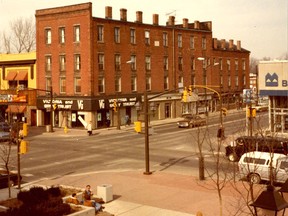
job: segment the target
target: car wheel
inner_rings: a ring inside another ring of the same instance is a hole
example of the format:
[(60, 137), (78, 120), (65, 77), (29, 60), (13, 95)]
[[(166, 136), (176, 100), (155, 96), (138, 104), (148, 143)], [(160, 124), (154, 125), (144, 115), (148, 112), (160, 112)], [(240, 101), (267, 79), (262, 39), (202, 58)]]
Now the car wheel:
[(261, 181), (261, 179), (259, 175), (255, 173), (251, 173), (251, 175), (250, 173), (248, 179), (250, 183), (255, 184), (259, 184)]
[(228, 155), (228, 160), (232, 162), (236, 162), (238, 159), (238, 157), (233, 153), (232, 153)]

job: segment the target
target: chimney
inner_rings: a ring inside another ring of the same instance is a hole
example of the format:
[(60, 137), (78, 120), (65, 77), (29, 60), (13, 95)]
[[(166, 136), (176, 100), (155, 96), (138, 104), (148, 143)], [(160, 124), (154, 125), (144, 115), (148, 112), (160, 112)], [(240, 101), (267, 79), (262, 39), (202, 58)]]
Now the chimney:
[(168, 25), (169, 26), (174, 26), (175, 24), (175, 17), (173, 16), (169, 16)]
[(136, 14), (136, 22), (141, 23), (142, 23), (142, 11), (137, 11)]
[(127, 10), (123, 8), (121, 8), (120, 11), (120, 20), (123, 21), (127, 21)]
[(157, 14), (153, 14), (153, 25), (159, 25), (159, 15)]
[(199, 21), (195, 20), (197, 21), (194, 21), (194, 29), (199, 29)]
[(213, 38), (213, 48), (215, 49), (219, 48), (217, 46), (217, 41), (218, 43), (217, 38)]
[(226, 43), (225, 39), (222, 39), (221, 42), (221, 48), (225, 50), (226, 46), (225, 48)]
[(229, 49), (233, 49), (233, 44), (234, 46), (233, 41), (231, 38), (229, 41)]
[(237, 50), (241, 51), (241, 41), (237, 41)]
[(188, 22), (189, 22), (187, 18), (184, 18), (183, 21), (183, 28), (188, 28)]
[(210, 21), (208, 22), (207, 23), (208, 30), (212, 31), (212, 22)]
[(108, 19), (112, 19), (112, 7), (108, 6), (106, 6), (105, 9), (105, 18)]

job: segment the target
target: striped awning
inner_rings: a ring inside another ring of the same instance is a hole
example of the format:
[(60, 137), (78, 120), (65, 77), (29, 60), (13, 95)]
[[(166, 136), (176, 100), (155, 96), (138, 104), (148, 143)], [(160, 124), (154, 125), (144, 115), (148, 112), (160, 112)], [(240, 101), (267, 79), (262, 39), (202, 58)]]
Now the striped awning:
[(15, 79), (13, 80), (19, 80), (17, 81), (26, 80), (28, 79), (28, 73), (25, 69), (25, 71), (19, 71)]
[(15, 71), (10, 71), (7, 75), (5, 79), (6, 80), (14, 80), (17, 74), (17, 72)]

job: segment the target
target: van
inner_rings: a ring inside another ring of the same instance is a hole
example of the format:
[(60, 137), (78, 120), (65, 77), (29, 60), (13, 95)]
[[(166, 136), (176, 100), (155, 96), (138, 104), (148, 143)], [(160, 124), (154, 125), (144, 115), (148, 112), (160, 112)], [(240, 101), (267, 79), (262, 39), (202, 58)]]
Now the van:
[(287, 138), (277, 137), (273, 137), (251, 136), (241, 136), (227, 146), (225, 148), (225, 153), (228, 159), (229, 160), (233, 162), (238, 161), (243, 154), (247, 152), (254, 151), (270, 152), (279, 153), (287, 155), (288, 151), (288, 140)]
[[(271, 167), (272, 165), (272, 177), (274, 182), (283, 183), (287, 180), (288, 176), (288, 156), (283, 154), (254, 151), (252, 152), (244, 153), (241, 157), (238, 163), (240, 178), (243, 179), (243, 178), (248, 179), (251, 183), (256, 184), (260, 183), (262, 180), (269, 181), (270, 179)], [(273, 161), (272, 159), (273, 156)]]

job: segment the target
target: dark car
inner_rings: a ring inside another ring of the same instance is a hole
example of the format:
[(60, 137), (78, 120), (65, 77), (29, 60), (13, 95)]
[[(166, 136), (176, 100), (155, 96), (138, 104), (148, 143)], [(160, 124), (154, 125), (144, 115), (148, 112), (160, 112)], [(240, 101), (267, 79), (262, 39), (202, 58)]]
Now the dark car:
[(288, 151), (288, 140), (287, 138), (277, 137), (264, 137), (246, 136), (243, 136), (239, 137), (233, 142), (229, 145), (225, 147), (226, 155), (227, 156), (229, 160), (234, 162), (239, 160), (242, 155), (247, 152), (256, 151), (280, 153), (287, 155)]
[(9, 131), (11, 130), (11, 126), (6, 122), (0, 122), (0, 131), (10, 132)]
[[(8, 172), (4, 170), (0, 170), (0, 188), (4, 188), (8, 187)], [(13, 172), (10, 172), (10, 186), (13, 186), (18, 184), (18, 174)], [(22, 176), (20, 176), (20, 181), (22, 180)]]
[(198, 126), (206, 125), (206, 119), (201, 117), (197, 115), (185, 115), (183, 120), (178, 121), (177, 124), (179, 128), (186, 128)]

